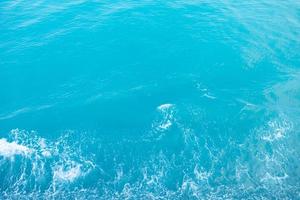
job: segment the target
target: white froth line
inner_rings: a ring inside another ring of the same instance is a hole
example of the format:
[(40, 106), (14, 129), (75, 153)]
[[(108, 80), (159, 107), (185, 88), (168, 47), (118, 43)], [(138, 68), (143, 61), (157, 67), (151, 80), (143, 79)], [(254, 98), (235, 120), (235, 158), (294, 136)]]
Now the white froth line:
[(19, 115), (30, 111), (30, 108), (26, 107), (24, 108), (22, 108), (12, 112), (6, 115), (4, 115), (0, 116), (0, 120), (4, 120), (13, 118)]
[(216, 99), (216, 97), (211, 95), (207, 93), (206, 93), (202, 95), (204, 96), (203, 97), (209, 98), (210, 99)]

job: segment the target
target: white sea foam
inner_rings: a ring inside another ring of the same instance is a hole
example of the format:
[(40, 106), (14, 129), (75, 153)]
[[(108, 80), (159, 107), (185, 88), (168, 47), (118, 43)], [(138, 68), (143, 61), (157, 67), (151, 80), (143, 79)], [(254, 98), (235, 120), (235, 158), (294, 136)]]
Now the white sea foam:
[(263, 178), (261, 178), (261, 181), (264, 182), (274, 182), (279, 183), (288, 178), (289, 176), (285, 173), (281, 176), (277, 176), (270, 174), (272, 173), (267, 172)]
[(172, 126), (173, 122), (173, 116), (174, 108), (173, 110), (174, 104), (172, 104), (166, 103), (168, 104), (163, 104), (157, 107), (158, 111), (161, 113), (162, 117), (162, 119), (156, 122), (154, 126), (157, 127), (154, 129), (163, 131), (168, 129)]
[(11, 157), (17, 155), (26, 155), (30, 154), (33, 150), (25, 146), (18, 144), (15, 142), (9, 142), (5, 139), (0, 139), (0, 156), (7, 157)]
[(68, 169), (64, 169), (64, 166), (60, 166), (55, 169), (57, 170), (54, 170), (54, 176), (53, 174), (54, 180), (56, 180), (72, 182), (76, 179), (81, 176), (81, 166), (80, 164), (76, 164), (76, 165)]
[(172, 122), (170, 120), (166, 120), (166, 121), (158, 126), (158, 128), (163, 129), (161, 130), (165, 130), (169, 128), (170, 126), (171, 128)]
[(30, 132), (14, 129), (9, 136), (9, 139), (0, 139), (0, 159), (1, 157), (13, 158), (6, 161), (0, 162), (0, 169), (2, 164), (8, 162), (14, 168), (14, 162), (9, 162), (14, 160), (14, 155), (22, 155), (22, 159), (18, 160), (19, 165), (13, 170), (15, 174), (6, 176), (12, 176), (19, 180), (16, 182), (8, 182), (12, 187), (23, 188), (29, 184), (28, 180), (33, 180), (35, 187), (40, 187), (41, 181), (44, 182), (47, 178), (52, 177), (51, 181), (48, 182), (49, 186), (48, 190), (52, 192), (62, 189), (64, 185), (67, 185), (79, 178), (88, 175), (96, 166), (91, 159), (86, 158), (80, 153), (80, 149), (72, 142), (70, 142), (70, 133), (68, 131), (55, 141), (50, 141), (38, 136), (36, 132), (32, 131)]
[(163, 111), (172, 107), (174, 105), (172, 104), (166, 103), (168, 104), (163, 104), (157, 107), (159, 109), (157, 110)]
[(42, 137), (39, 141), (39, 145), (41, 149), (41, 154), (45, 157), (50, 157), (51, 155), (50, 149), (49, 151), (47, 147), (46, 140), (43, 138)]
[(212, 174), (213, 173), (209, 172), (199, 169), (198, 165), (196, 165), (194, 169), (194, 173), (195, 177), (199, 180), (207, 180)]
[(277, 120), (269, 121), (268, 124), (268, 128), (266, 132), (262, 137), (263, 140), (271, 142), (274, 141), (279, 140), (285, 137), (288, 132), (292, 129), (292, 124), (286, 120), (285, 119), (281, 119), (281, 121)]
[(202, 84), (201, 83), (197, 83), (196, 86), (197, 89), (201, 91), (202, 94), (203, 92), (202, 96), (213, 100), (213, 99), (217, 99), (216, 98), (214, 95), (210, 93), (208, 89)]
[(211, 99), (216, 99), (216, 97), (208, 93), (203, 94), (203, 98), (204, 97)]

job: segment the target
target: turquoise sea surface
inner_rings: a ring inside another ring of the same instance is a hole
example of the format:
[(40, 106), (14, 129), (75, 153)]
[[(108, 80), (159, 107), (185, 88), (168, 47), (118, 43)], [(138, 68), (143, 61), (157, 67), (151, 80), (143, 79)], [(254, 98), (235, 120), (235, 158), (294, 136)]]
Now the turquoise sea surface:
[(156, 0), (95, 0), (49, 1), (1, 0), (0, 5), (0, 199), (69, 199), (124, 199), (137, 200), (164, 199), (177, 200), (210, 199), (214, 200), (237, 199), (300, 199), (300, 0), (251, 0), (247, 1), (229, 0)]

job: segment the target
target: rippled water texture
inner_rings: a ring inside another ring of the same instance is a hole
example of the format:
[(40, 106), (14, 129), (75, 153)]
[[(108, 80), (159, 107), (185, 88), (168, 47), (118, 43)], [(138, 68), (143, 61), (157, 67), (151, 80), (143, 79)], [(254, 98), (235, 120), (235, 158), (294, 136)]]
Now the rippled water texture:
[(239, 1), (231, 0), (209, 1), (205, 0), (165, 1), (139, 0), (111, 1), (102, 0), (47, 1), (1, 0), (0, 8), (0, 199), (179, 199), (300, 199), (300, 2), (296, 0), (261, 0)]

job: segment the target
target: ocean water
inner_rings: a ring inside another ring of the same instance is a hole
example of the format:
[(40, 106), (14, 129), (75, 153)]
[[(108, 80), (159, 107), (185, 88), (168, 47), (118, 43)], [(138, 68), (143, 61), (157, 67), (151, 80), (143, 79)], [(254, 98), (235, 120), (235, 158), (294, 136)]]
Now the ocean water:
[(247, 1), (225, 0), (216, 1), (202, 0), (177, 0), (171, 1), (135, 0), (97, 0), (47, 1), (1, 0), (0, 5), (0, 199), (162, 199), (180, 200), (188, 199), (300, 199), (300, 0), (251, 0)]

